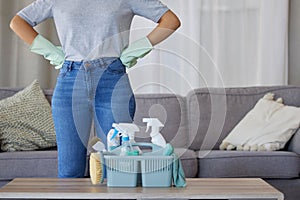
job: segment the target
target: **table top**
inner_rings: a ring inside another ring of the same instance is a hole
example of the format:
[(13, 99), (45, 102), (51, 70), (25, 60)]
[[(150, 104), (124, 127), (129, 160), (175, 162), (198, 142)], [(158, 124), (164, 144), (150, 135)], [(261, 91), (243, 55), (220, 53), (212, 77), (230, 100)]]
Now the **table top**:
[(12, 181), (2, 188), (0, 188), (0, 198), (9, 198), (52, 199), (58, 199), (63, 197), (69, 199), (169, 199), (173, 198), (180, 199), (232, 199), (239, 198), (274, 199), (283, 200), (283, 194), (261, 179), (257, 178), (201, 178), (187, 179), (187, 188), (181, 188), (172, 187), (168, 188), (146, 188), (142, 187), (128, 188), (118, 188), (108, 187), (104, 184), (100, 185), (92, 185), (89, 178), (66, 179), (48, 178), (17, 178)]

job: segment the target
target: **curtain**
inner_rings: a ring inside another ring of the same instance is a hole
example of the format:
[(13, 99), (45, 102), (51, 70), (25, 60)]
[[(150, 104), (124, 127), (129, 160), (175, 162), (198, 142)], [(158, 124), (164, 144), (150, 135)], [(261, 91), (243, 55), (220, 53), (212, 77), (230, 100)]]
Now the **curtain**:
[[(174, 93), (184, 95), (192, 89), (200, 87), (235, 87), (269, 85), (283, 85), (288, 83), (288, 10), (289, 0), (161, 0), (179, 16), (182, 26), (167, 40), (156, 46), (154, 50), (134, 67), (128, 70), (131, 82), (135, 93)], [(0, 44), (0, 86), (17, 87), (22, 87), (28, 84), (34, 79), (38, 79), (44, 88), (54, 88), (57, 72), (49, 63), (40, 56), (30, 52), (27, 47), (9, 28), (9, 21), (18, 11), (34, 0), (0, 0), (0, 17), (1, 21)], [(149, 33), (156, 24), (140, 17), (136, 17), (132, 25), (131, 42)], [(55, 44), (59, 44), (53, 22), (50, 20), (37, 27), (38, 31)]]
[[(289, 0), (283, 0), (163, 0), (180, 18), (182, 25), (178, 31), (167, 40), (157, 46), (151, 54), (140, 62), (137, 67), (129, 71), (133, 87), (136, 93), (150, 93), (155, 92), (185, 94), (192, 89), (200, 87), (233, 87), (275, 85), (286, 85), (288, 80), (288, 20)], [(150, 31), (155, 24), (140, 18), (136, 18), (133, 23), (132, 40), (135, 40)]]
[[(17, 12), (34, 1), (32, 0), (0, 0), (0, 70), (0, 87), (24, 87), (30, 84), (34, 79), (38, 79), (40, 84), (44, 88), (53, 88), (56, 82), (57, 70), (54, 70), (52, 66), (42, 56), (32, 53), (27, 49), (30, 47), (18, 38), (9, 27), (10, 21)], [(36, 29), (48, 39), (58, 45), (59, 43), (54, 25), (51, 19), (37, 26)]]

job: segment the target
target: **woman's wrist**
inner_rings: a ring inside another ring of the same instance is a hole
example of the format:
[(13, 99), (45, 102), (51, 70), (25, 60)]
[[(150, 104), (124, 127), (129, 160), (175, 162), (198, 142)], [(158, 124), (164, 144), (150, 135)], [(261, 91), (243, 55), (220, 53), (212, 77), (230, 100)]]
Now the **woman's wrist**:
[(158, 23), (160, 23), (158, 25), (147, 37), (153, 46), (154, 46), (161, 42), (167, 38), (179, 28), (181, 24), (179, 19), (178, 18), (173, 12), (169, 10), (162, 16)]
[(30, 24), (29, 24), (22, 18), (20, 16), (16, 15), (17, 16), (14, 16), (10, 23), (10, 28), (25, 42), (30, 45), (31, 45), (34, 40), (38, 35), (38, 34), (33, 28)]

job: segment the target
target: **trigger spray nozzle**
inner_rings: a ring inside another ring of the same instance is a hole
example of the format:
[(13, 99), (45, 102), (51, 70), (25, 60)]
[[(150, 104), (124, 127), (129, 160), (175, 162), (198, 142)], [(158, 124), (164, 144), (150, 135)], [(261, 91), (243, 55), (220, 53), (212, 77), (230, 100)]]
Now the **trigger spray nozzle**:
[(150, 131), (149, 130), (150, 126), (148, 122), (143, 120), (143, 122), (147, 122), (147, 125), (146, 132)]

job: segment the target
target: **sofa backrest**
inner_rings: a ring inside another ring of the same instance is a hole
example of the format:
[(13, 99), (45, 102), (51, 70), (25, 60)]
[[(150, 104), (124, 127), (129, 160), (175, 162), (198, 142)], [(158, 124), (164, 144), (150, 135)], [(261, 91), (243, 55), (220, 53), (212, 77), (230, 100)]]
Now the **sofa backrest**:
[[(218, 149), (222, 141), (247, 113), (253, 108), (257, 101), (267, 93), (271, 92), (275, 94), (275, 98), (282, 97), (285, 105), (295, 106), (300, 107), (300, 87), (290, 86), (276, 86), (272, 87), (258, 87), (236, 88), (229, 88), (223, 89), (219, 88), (209, 89), (198, 89), (192, 92), (190, 92), (187, 98), (187, 111), (189, 114), (188, 118), (189, 140), (188, 144), (192, 150), (205, 150)], [(294, 140), (298, 138), (298, 133), (293, 138), (289, 145), (295, 145), (287, 147), (291, 150), (296, 148)]]
[[(136, 96), (136, 108), (135, 123), (141, 127), (141, 133), (136, 136), (136, 140), (142, 142), (148, 142), (151, 140), (150, 135), (150, 129), (148, 133), (145, 133), (146, 127), (146, 123), (142, 123), (142, 118), (154, 117), (158, 118), (166, 125), (161, 131), (166, 140), (171, 143), (176, 147), (185, 147), (187, 143), (187, 125), (186, 116), (187, 118), (185, 98), (179, 96), (168, 94), (140, 94)], [(23, 88), (0, 88), (0, 100), (9, 97), (13, 95)], [(53, 92), (54, 91), (50, 89), (43, 90), (46, 97), (50, 104)]]
[[(180, 96), (168, 94), (140, 94), (136, 95), (136, 101), (137, 105), (135, 119), (135, 123), (142, 127), (141, 134), (137, 135), (137, 141), (150, 141), (149, 133), (145, 133), (146, 124), (142, 122), (142, 118), (149, 117), (157, 117), (166, 125), (161, 131), (167, 141), (172, 143), (176, 147), (188, 147), (194, 150), (204, 150), (217, 149), (223, 140), (240, 120), (250, 111), (259, 99), (269, 92), (275, 93), (276, 97), (282, 97), (285, 105), (295, 106), (300, 107), (300, 87), (292, 86), (276, 86), (274, 87), (258, 87), (236, 88), (201, 88), (190, 92), (186, 98)], [(296, 152), (300, 154), (300, 129), (288, 143), (287, 149)], [(0, 100), (13, 95), (22, 89), (20, 88), (0, 88)], [(43, 92), (50, 104), (52, 96), (53, 90), (47, 89)]]
[(20, 88), (0, 88), (0, 100), (3, 99), (7, 98), (8, 97), (12, 96), (16, 93), (22, 89)]
[[(23, 89), (25, 88), (0, 88), (0, 100), (8, 97), (12, 96)], [(53, 91), (52, 89), (44, 89), (43, 91), (45, 95), (46, 98), (51, 105), (51, 102)]]

